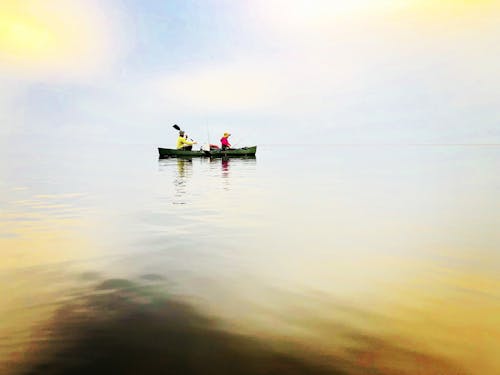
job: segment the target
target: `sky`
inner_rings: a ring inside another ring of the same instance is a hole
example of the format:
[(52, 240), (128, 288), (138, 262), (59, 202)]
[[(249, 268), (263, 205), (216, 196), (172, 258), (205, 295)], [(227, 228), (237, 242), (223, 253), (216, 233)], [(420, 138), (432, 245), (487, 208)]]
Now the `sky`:
[(319, 144), (391, 144), (424, 143), (467, 144), (500, 143), (500, 1), (433, 0), (243, 0), (239, 1), (219, 0), (107, 0), (0, 0), (0, 138), (7, 143), (46, 142), (51, 144), (97, 142), (136, 143), (167, 147), (174, 144), (176, 135), (171, 126), (176, 122), (196, 140), (216, 142), (224, 131), (230, 131), (240, 145), (294, 143)]

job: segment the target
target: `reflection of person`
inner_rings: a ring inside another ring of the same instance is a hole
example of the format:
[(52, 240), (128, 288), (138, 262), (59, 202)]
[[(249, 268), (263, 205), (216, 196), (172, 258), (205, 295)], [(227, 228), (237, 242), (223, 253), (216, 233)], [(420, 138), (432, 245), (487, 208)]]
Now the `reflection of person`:
[(221, 176), (224, 182), (224, 189), (227, 190), (230, 188), (230, 173), (229, 162), (230, 158), (225, 158), (223, 157), (221, 161), (221, 166), (222, 171)]
[(229, 158), (222, 158), (221, 164), (222, 168), (222, 171), (226, 173), (223, 174), (227, 175), (227, 173), (229, 170)]
[[(181, 159), (177, 159), (178, 177), (182, 178), (186, 177), (186, 164), (190, 162), (190, 159), (189, 161)], [(190, 167), (190, 164), (187, 165)]]
[(222, 150), (225, 150), (231, 148), (231, 144), (229, 142), (228, 137), (232, 135), (226, 131), (223, 135), (223, 136), (220, 141), (221, 142)]
[(190, 150), (192, 149), (192, 145), (198, 143), (196, 142), (191, 142), (186, 139), (184, 131), (181, 130), (179, 133), (179, 136), (177, 140), (176, 148), (179, 149), (186, 150)]
[(186, 204), (187, 193), (188, 187), (188, 180), (191, 174), (192, 170), (192, 159), (187, 159), (177, 158), (177, 176), (173, 179), (173, 183), (175, 188), (175, 193), (173, 199), (173, 204)]

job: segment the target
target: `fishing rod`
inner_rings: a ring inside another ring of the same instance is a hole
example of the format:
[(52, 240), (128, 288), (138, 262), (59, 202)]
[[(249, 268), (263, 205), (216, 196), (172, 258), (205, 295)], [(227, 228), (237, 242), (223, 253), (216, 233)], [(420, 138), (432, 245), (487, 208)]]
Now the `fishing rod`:
[(206, 121), (207, 138), (207, 142), (210, 146), (210, 134), (208, 125), (208, 121)]

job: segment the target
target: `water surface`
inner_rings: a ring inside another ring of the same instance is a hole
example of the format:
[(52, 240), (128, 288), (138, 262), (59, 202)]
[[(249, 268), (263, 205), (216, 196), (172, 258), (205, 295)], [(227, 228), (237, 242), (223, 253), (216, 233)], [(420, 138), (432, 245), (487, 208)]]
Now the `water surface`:
[(500, 199), (500, 147), (439, 146), (260, 146), (255, 159), (158, 159), (153, 145), (81, 144), (70, 150), (60, 147), (6, 148), (2, 164), (0, 238), (3, 260), (0, 264), (0, 371), (7, 374), (55, 373), (266, 373), (499, 374), (498, 352), (500, 340)]

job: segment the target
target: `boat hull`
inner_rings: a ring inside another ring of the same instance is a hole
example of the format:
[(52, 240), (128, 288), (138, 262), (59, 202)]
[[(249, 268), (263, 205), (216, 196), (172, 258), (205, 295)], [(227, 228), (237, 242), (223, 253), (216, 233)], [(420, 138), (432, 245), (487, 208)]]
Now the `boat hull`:
[(255, 156), (257, 148), (257, 146), (253, 146), (251, 147), (246, 147), (238, 149), (216, 150), (214, 150), (210, 151), (210, 157), (214, 158), (223, 157), (221, 158), (228, 157), (250, 157)]
[(159, 156), (160, 158), (179, 157), (195, 157), (210, 156), (205, 154), (207, 153), (203, 151), (182, 150), (174, 149), (162, 148), (158, 148)]
[(250, 157), (255, 156), (256, 152), (257, 146), (247, 147), (237, 149), (217, 150), (205, 151), (199, 150), (193, 151), (173, 149), (163, 148), (158, 148), (159, 156), (160, 158), (179, 157), (210, 157), (215, 158), (238, 157)]

